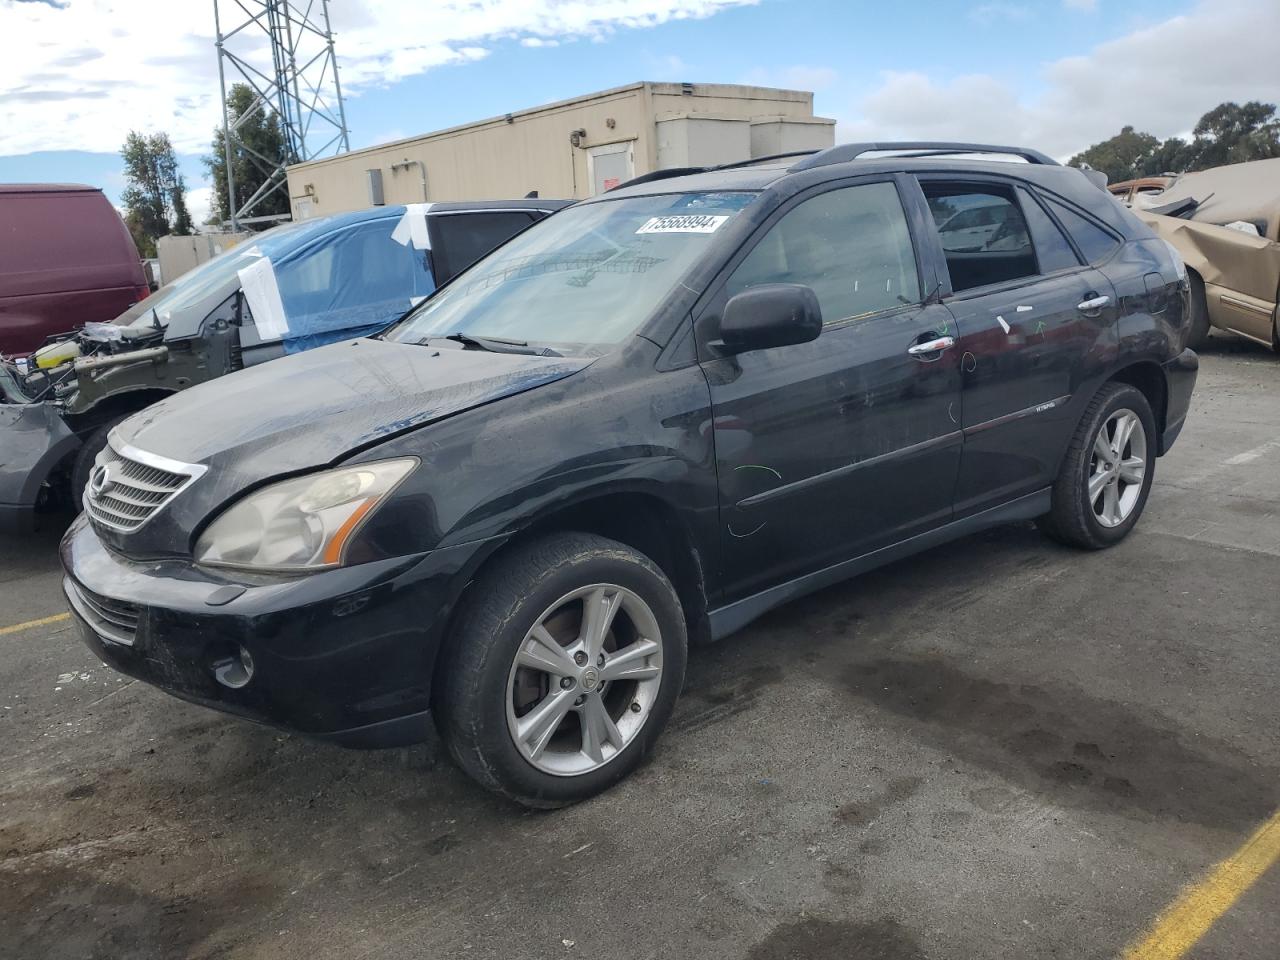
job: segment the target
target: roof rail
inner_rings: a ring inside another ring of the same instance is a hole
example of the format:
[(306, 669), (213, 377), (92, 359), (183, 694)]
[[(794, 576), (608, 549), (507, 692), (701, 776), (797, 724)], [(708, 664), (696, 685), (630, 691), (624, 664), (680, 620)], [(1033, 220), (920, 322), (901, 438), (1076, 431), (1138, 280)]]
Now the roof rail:
[(901, 142), (870, 142), (838, 145), (818, 152), (792, 166), (790, 170), (795, 172), (854, 160), (867, 153), (892, 151), (909, 151), (920, 156), (942, 156), (973, 153), (978, 154), (1005, 154), (1019, 156), (1031, 163), (1047, 165), (1058, 165), (1056, 161), (1040, 152), (1027, 148), (986, 144), (922, 141), (905, 141)]
[(666, 168), (639, 175), (608, 189), (606, 193), (653, 181), (701, 173), (705, 172), (711, 168), (703, 167), (680, 167), (676, 168)]
[(807, 149), (780, 153), (756, 157), (750, 159), (723, 164), (708, 168), (708, 170), (722, 170), (743, 168), (760, 163), (802, 156), (810, 156), (820, 151), (813, 149)]

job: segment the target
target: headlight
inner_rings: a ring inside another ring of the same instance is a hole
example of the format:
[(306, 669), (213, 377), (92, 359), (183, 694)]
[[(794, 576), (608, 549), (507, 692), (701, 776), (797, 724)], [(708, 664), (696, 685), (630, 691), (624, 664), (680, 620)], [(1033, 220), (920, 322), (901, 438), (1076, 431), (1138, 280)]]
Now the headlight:
[(197, 563), (237, 567), (254, 570), (305, 571), (342, 565), (347, 542), (390, 492), (417, 466), (417, 458), (403, 458), (344, 467), (276, 483), (249, 494), (221, 514), (201, 535), (194, 550)]

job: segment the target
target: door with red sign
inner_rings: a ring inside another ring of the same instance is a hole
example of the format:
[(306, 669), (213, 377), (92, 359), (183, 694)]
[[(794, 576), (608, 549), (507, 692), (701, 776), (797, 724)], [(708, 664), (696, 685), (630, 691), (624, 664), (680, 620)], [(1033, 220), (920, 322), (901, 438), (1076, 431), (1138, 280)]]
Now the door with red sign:
[(621, 142), (590, 147), (587, 151), (588, 179), (592, 187), (591, 195), (595, 196), (607, 191), (634, 177), (634, 141)]

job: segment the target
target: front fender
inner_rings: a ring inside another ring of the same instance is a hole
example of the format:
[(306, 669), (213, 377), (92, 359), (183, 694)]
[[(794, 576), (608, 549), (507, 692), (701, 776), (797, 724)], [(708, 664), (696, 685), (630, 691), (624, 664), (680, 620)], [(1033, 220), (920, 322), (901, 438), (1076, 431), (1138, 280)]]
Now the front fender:
[(41, 486), (62, 462), (76, 453), (82, 443), (62, 417), (61, 411), (52, 404), (40, 402), (28, 404), (0, 404), (0, 505), (12, 511), (28, 511), (36, 504)]
[(700, 368), (693, 366), (666, 372), (601, 361), (574, 377), (464, 412), (366, 451), (358, 459), (418, 456), (422, 466), (398, 488), (395, 500), (377, 512), (361, 535), (374, 541), (378, 555), (391, 555), (511, 536), (548, 515), (590, 499), (617, 494), (642, 494), (657, 498), (680, 515), (701, 549), (710, 550), (716, 541), (718, 503), (708, 387)]

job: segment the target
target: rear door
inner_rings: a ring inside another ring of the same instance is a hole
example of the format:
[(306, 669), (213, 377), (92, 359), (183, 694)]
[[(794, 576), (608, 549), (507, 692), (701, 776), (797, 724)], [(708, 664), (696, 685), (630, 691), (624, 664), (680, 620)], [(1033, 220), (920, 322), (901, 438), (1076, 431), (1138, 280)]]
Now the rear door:
[[(933, 235), (946, 275), (943, 301), (956, 319), (961, 372), (964, 448), (955, 496), (956, 519), (1037, 491), (1050, 485), (1078, 412), (1072, 402), (1085, 379), (1103, 360), (1099, 353), (1115, 350), (1117, 312), (1111, 283), (1101, 272), (1085, 264), (1063, 230), (1031, 192), (1005, 178), (954, 179), (942, 175), (918, 177), (938, 231)], [(976, 240), (971, 232), (949, 232), (958, 211), (970, 208), (994, 212), (999, 228)]]
[(947, 522), (962, 440), (957, 422), (960, 386), (956, 352), (952, 350), (913, 353), (911, 349), (953, 333), (950, 315), (942, 305), (924, 303), (933, 278), (923, 279), (896, 181), (890, 178), (823, 187), (794, 199), (779, 210), (729, 266), (727, 279), (699, 314), (697, 329), (710, 340), (729, 297), (759, 283), (798, 283), (813, 288), (821, 306), (825, 327), (814, 342), (717, 357), (709, 340), (699, 347), (710, 387), (721, 510), (723, 572), (728, 602)]

